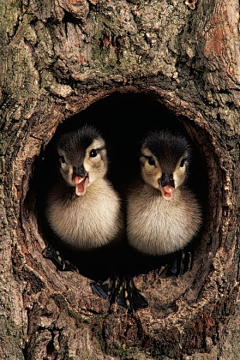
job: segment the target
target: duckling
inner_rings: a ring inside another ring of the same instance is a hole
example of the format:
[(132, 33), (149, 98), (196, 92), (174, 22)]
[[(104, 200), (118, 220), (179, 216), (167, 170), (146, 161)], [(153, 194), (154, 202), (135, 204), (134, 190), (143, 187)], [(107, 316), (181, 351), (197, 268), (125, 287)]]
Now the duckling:
[(58, 142), (57, 149), (60, 164), (59, 171), (59, 180), (52, 189), (48, 197), (48, 204), (46, 210), (47, 218), (50, 225), (54, 231), (64, 242), (72, 247), (79, 249), (90, 249), (106, 245), (114, 239), (118, 238), (123, 228), (123, 218), (121, 212), (120, 198), (110, 183), (106, 178), (108, 167), (108, 162), (106, 146), (105, 142), (95, 128), (91, 126), (86, 126), (77, 131), (63, 134)]
[[(91, 125), (86, 125), (76, 131), (67, 132), (62, 134), (56, 144), (57, 166), (55, 169), (57, 173), (52, 175), (52, 184), (46, 198), (45, 212), (47, 223), (54, 234), (65, 249), (69, 249), (78, 257), (80, 253), (83, 253), (82, 260), (86, 259), (86, 254), (95, 255), (95, 258), (89, 256), (89, 261), (93, 263), (86, 266), (97, 267), (95, 250), (106, 248), (120, 241), (124, 230), (124, 224), (121, 200), (119, 195), (107, 177), (108, 167), (109, 162), (105, 140), (96, 128)], [(56, 257), (56, 261), (62, 265), (62, 260), (55, 251), (45, 250), (46, 257)], [(52, 167), (54, 171), (54, 162)]]
[[(131, 281), (126, 281), (124, 274), (120, 269), (123, 263), (124, 251), (123, 239), (125, 234), (125, 226), (121, 198), (110, 181), (107, 177), (109, 160), (105, 141), (98, 131), (94, 126), (86, 125), (76, 131), (62, 134), (56, 144), (57, 162), (57, 173), (52, 175), (52, 184), (47, 194), (45, 209), (46, 220), (48, 224), (68, 255), (81, 262), (83, 273), (85, 268), (85, 275), (98, 277), (90, 283), (93, 292), (111, 303), (115, 302), (131, 311), (133, 300), (127, 298), (128, 286), (131, 286), (131, 294), (136, 304), (135, 310), (139, 303), (146, 304), (145, 300)], [(78, 267), (61, 256), (51, 245), (45, 249), (44, 256), (55, 261), (61, 270), (78, 271)]]
[[(167, 131), (156, 131), (149, 133), (142, 143), (140, 158), (140, 169), (141, 177), (128, 192), (127, 197), (127, 235), (130, 246), (141, 254), (157, 257), (175, 253), (181, 250), (184, 260), (184, 250), (187, 245), (191, 243), (200, 230), (202, 222), (202, 211), (201, 206), (188, 181), (189, 177), (192, 153), (191, 145), (185, 136)], [(178, 271), (179, 276), (183, 274), (184, 265), (182, 262)]]

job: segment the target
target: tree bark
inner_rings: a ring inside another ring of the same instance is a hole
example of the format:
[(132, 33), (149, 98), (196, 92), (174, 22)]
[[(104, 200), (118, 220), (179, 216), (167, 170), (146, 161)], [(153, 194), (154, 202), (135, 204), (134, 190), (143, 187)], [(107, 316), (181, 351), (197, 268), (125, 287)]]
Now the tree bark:
[[(86, 0), (16, 1), (2, 0), (1, 5), (1, 162), (1, 249), (0, 254), (1, 272), (0, 283), (1, 316), (0, 353), (1, 359), (161, 359), (234, 358), (238, 344), (233, 345), (233, 355), (229, 354), (225, 339), (228, 332), (228, 324), (235, 320), (239, 290), (239, 120), (240, 95), (239, 2), (235, 0), (162, 0)], [(132, 314), (115, 304), (109, 309), (109, 304), (91, 292), (89, 279), (81, 274), (57, 271), (56, 265), (41, 255), (46, 246), (44, 235), (40, 230), (35, 210), (36, 190), (33, 185), (34, 175), (45, 149), (62, 123), (76, 115), (79, 123), (86, 110), (92, 109), (96, 124), (101, 125), (107, 118), (110, 136), (116, 126), (122, 136), (128, 133), (130, 125), (145, 130), (152, 119), (161, 126), (162, 114), (171, 116), (188, 131), (198, 149), (203, 165), (203, 186), (206, 178), (204, 229), (194, 257), (193, 269), (180, 278), (161, 277), (155, 270), (136, 277), (136, 282), (149, 301), (149, 307)], [(142, 126), (140, 117), (144, 108), (146, 118)]]

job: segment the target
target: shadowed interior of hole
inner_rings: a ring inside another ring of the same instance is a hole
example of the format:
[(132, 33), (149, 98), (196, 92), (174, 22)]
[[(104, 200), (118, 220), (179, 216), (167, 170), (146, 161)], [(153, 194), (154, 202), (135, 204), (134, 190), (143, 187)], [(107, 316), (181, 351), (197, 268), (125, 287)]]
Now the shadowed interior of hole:
[(95, 125), (102, 133), (107, 142), (110, 161), (110, 174), (116, 186), (121, 188), (138, 169), (138, 159), (140, 143), (142, 139), (146, 135), (148, 131), (162, 129), (166, 129), (174, 131), (178, 131), (186, 135), (188, 135), (184, 127), (172, 112), (151, 97), (143, 94), (135, 94), (131, 93), (123, 94), (116, 93), (91, 105), (87, 109), (65, 121), (64, 124), (60, 125), (57, 131), (56, 136), (62, 132), (76, 129), (86, 123)]
[[(59, 136), (63, 132), (76, 129), (87, 123), (95, 125), (100, 131), (108, 144), (108, 151), (110, 159), (110, 163), (109, 176), (115, 188), (121, 193), (128, 185), (130, 180), (139, 170), (139, 162), (138, 157), (141, 139), (151, 130), (166, 129), (180, 132), (187, 135), (185, 128), (175, 116), (174, 113), (169, 110), (155, 99), (144, 94), (134, 94), (130, 93), (124, 94), (116, 93), (93, 104), (83, 111), (67, 120), (59, 126), (54, 136), (52, 141)], [(64, 256), (78, 266), (81, 273), (86, 276), (98, 280), (98, 277), (105, 277), (108, 270), (101, 275), (99, 269), (99, 264), (102, 270), (108, 262), (102, 253), (95, 253), (74, 254), (59, 243), (53, 241), (54, 246), (59, 245), (59, 250)], [(148, 272), (150, 270), (158, 267), (159, 260), (153, 257), (139, 256), (135, 264), (131, 256), (127, 258), (126, 254), (121, 254), (121, 256), (126, 257), (125, 261), (132, 262), (131, 271), (136, 274)], [(203, 170), (200, 159), (201, 155), (196, 151), (196, 161), (192, 169), (195, 190), (197, 191), (200, 198), (206, 198), (206, 176), (203, 182)], [(54, 234), (45, 233), (48, 242), (51, 243)], [(81, 263), (80, 268), (77, 263)]]

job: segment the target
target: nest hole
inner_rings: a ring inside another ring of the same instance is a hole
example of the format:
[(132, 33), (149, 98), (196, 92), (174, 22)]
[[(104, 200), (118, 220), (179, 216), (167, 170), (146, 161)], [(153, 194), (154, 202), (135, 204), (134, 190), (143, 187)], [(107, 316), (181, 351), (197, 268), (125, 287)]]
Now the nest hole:
[[(204, 217), (209, 218), (209, 204), (208, 189), (209, 185), (208, 176), (208, 168), (206, 159), (207, 155), (200, 141), (204, 141), (205, 135), (202, 129), (198, 128), (194, 122), (184, 117), (179, 118), (154, 96), (144, 94), (124, 93), (115, 93), (90, 105), (87, 109), (67, 119), (64, 123), (59, 125), (57, 130), (44, 152), (36, 159), (35, 166), (35, 170), (29, 192), (38, 199), (37, 206), (37, 220), (39, 225), (39, 229), (47, 245), (52, 244), (55, 248), (59, 244), (52, 241), (52, 235), (45, 223), (41, 201), (43, 197), (41, 191), (41, 185), (44, 177), (49, 176), (42, 171), (42, 159), (46, 157), (51, 151), (55, 141), (61, 133), (79, 128), (86, 123), (95, 125), (100, 130), (108, 145), (108, 149), (110, 160), (109, 176), (116, 189), (121, 193), (127, 185), (129, 180), (138, 170), (138, 153), (140, 142), (144, 135), (150, 130), (163, 129), (167, 129), (181, 132), (191, 139), (194, 147), (195, 159), (195, 163), (193, 167), (193, 174), (195, 191), (200, 199), (203, 207)], [(199, 266), (204, 262), (203, 258), (207, 251), (211, 250), (210, 243), (202, 242), (205, 230), (203, 228), (198, 245), (194, 250), (197, 258)], [(152, 271), (157, 269), (156, 263), (152, 262), (149, 266), (140, 268), (136, 271), (135, 275), (144, 274), (148, 274)], [(89, 273), (85, 270), (83, 265), (80, 269), (81, 274), (90, 278), (96, 278), (99, 274), (99, 268)], [(75, 258), (72, 258), (72, 253), (60, 245), (59, 250), (66, 259), (75, 262)], [(29, 209), (30, 200), (27, 195), (25, 203), (25, 207)], [(84, 254), (85, 264), (89, 263), (89, 258), (86, 259)], [(94, 264), (94, 258), (90, 259), (90, 263)], [(107, 259), (102, 259), (101, 263), (103, 264)], [(197, 273), (200, 268), (196, 268)]]

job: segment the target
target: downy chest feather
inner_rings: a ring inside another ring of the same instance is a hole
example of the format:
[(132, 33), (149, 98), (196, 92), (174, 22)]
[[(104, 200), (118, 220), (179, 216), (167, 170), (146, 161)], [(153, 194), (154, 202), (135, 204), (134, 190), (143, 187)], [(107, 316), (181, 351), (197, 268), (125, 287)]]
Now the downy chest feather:
[(122, 226), (122, 222), (119, 198), (112, 188), (106, 183), (103, 188), (93, 184), (91, 186), (91, 191), (87, 191), (85, 195), (81, 197), (72, 196), (60, 197), (53, 193), (49, 200), (49, 205), (47, 210), (49, 223), (52, 228), (61, 239), (67, 243), (79, 248), (88, 248), (97, 247), (105, 244), (112, 240), (119, 232)]
[(169, 201), (163, 199), (158, 191), (152, 191), (135, 194), (129, 197), (128, 208), (128, 220), (127, 229), (129, 241), (132, 245), (141, 251), (155, 255), (173, 252), (185, 246), (198, 231), (201, 223), (201, 212), (198, 204), (194, 196), (190, 190), (186, 189), (175, 191), (175, 197)]

